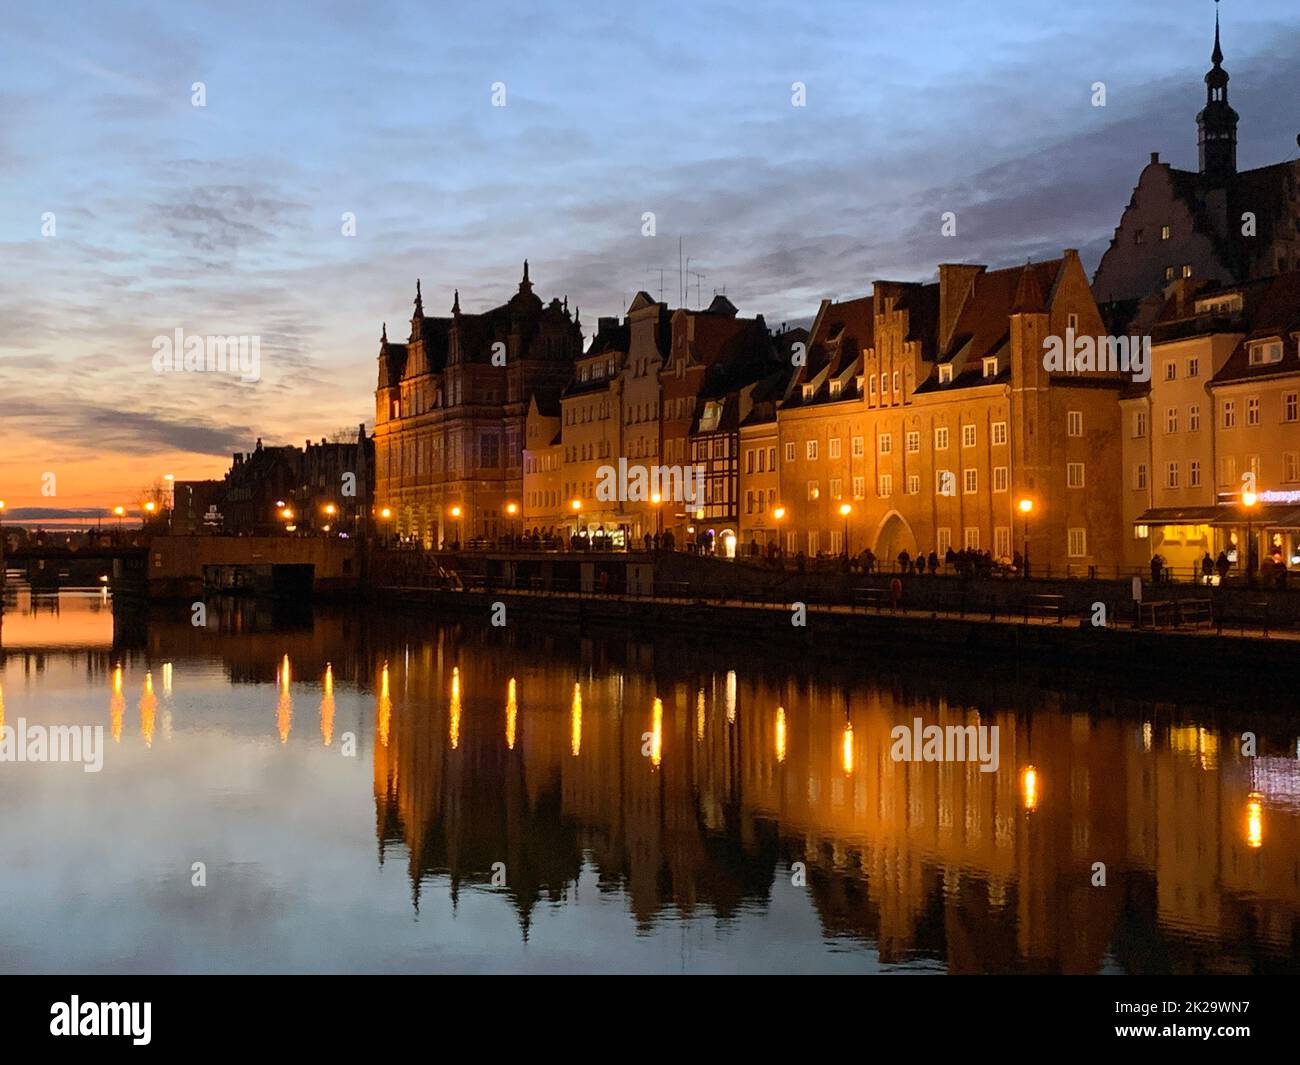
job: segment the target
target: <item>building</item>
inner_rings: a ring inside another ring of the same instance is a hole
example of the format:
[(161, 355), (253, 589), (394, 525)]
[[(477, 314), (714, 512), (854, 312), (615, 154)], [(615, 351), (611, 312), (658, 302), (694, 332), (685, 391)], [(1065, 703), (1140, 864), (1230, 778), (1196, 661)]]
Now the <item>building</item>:
[(559, 402), (541, 399), (535, 394), (531, 400), (525, 423), (525, 438), (522, 513), (522, 532), (531, 535), (556, 535), (567, 518), (567, 501), (563, 490), (564, 448), (561, 429), (562, 417)]
[(516, 293), (505, 303), (479, 314), (462, 313), (457, 291), (449, 317), (425, 316), (419, 282), (407, 342), (391, 343), (383, 329), (378, 360), (375, 439), (376, 477), (375, 512), (391, 533), (404, 540), (430, 547), (447, 542), (495, 537), (515, 529), (523, 491), (523, 458), (528, 410), (535, 396), (544, 410), (553, 407), (572, 376), (574, 361), (583, 348), (580, 323), (557, 298), (546, 305), (534, 294), (527, 261)]
[[(1044, 365), (1047, 342), (1072, 335), (1099, 337), (1107, 332), (1076, 251), (1050, 262), (993, 271), (979, 265), (942, 265), (938, 284), (878, 282), (870, 296), (838, 303), (824, 301), (813, 324), (805, 364), (796, 368), (777, 410), (779, 505), (785, 552), (813, 556), (872, 553), (885, 565), (900, 557), (966, 548), (1010, 561), (1027, 549), (1036, 573), (1078, 574), (1119, 565), (1122, 555), (1118, 394), (1126, 379), (1114, 373), (1054, 372)], [(771, 474), (765, 471), (761, 483), (756, 472), (741, 474), (740, 494), (770, 492)]]
[(1096, 272), (1093, 287), (1099, 301), (1137, 299), (1157, 291), (1173, 279), (1197, 277), (1229, 284), (1300, 268), (1300, 161), (1289, 161), (1245, 171), (1237, 171), (1237, 114), (1228, 103), (1228, 73), (1224, 68), (1217, 17), (1211, 70), (1205, 75), (1206, 101), (1197, 118), (1200, 163), (1196, 172), (1174, 169), (1153, 151)]
[(1300, 271), (1228, 286), (1194, 278), (1171, 284), (1151, 324), (1154, 370), (1149, 387), (1130, 389), (1121, 401), (1124, 428), (1125, 522), (1131, 532), (1127, 547), (1130, 565), (1144, 565), (1158, 553), (1180, 578), (1198, 574), (1205, 554), (1226, 556), (1235, 574), (1244, 572), (1252, 555), (1256, 562), (1275, 557), (1290, 567), (1300, 562)]
[(259, 437), (252, 452), (233, 454), (231, 467), (223, 482), (176, 482), (173, 529), (179, 533), (222, 532), (233, 535), (275, 535), (287, 532), (356, 535), (364, 531), (373, 496), (374, 443), (361, 424), (351, 441), (344, 432), (335, 440), (306, 441), (302, 450), (291, 445), (265, 447)]
[(631, 520), (620, 494), (601, 487), (603, 469), (618, 465), (622, 436), (621, 396), (623, 384), (622, 372), (628, 349), (628, 325), (620, 325), (616, 317), (599, 318), (597, 333), (588, 349), (575, 360), (572, 378), (561, 396), (562, 423), (561, 427), (563, 503), (567, 510), (563, 520), (570, 533), (585, 531), (590, 535), (602, 534), (613, 546), (624, 547), (624, 530)]
[[(787, 360), (783, 368), (755, 385), (747, 394), (747, 408), (739, 420), (738, 439), (741, 466), (737, 489), (741, 505), (739, 518), (741, 551), (747, 553), (765, 552), (780, 546), (780, 526), (784, 513), (779, 502), (781, 495), (777, 456), (778, 444), (777, 406), (786, 389), (794, 365)], [(806, 350), (807, 332), (800, 329), (800, 339)]]

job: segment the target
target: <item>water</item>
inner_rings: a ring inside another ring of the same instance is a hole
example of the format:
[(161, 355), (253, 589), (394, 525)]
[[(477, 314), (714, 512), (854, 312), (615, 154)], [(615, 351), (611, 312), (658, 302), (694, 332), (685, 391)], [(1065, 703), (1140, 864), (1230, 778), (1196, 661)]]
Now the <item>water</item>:
[[(5, 723), (102, 725), (106, 752), (98, 774), (71, 764), (0, 763), (0, 971), (203, 972), (296, 971), (1256, 972), (1300, 970), (1300, 770), (1295, 707), (1254, 707), (1248, 697), (1134, 693), (1115, 683), (940, 660), (845, 664), (706, 632), (652, 641), (624, 634), (593, 638), (547, 626), (492, 627), (352, 609), (288, 612), (252, 602), (212, 603), (208, 629), (195, 629), (187, 608), (118, 612), (99, 590), (39, 596), (11, 590), (1, 634), (0, 689)], [(1001, 767), (891, 761), (890, 728), (913, 721), (999, 726)], [(1257, 732), (1260, 758), (1241, 757), (1240, 732)], [(1106, 887), (1091, 886), (1095, 862), (1105, 862)]]

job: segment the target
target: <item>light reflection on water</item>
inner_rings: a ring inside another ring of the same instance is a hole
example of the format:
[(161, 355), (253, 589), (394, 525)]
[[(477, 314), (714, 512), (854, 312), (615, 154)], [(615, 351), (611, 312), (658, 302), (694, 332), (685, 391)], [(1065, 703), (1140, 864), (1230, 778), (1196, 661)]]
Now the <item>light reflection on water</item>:
[[(0, 721), (104, 725), (108, 750), (98, 775), (73, 766), (0, 763), (0, 969), (11, 971), (957, 971), (1294, 971), (1300, 898), (1300, 783), (1294, 714), (1259, 718), (1227, 705), (1196, 708), (1122, 696), (1061, 693), (1033, 678), (980, 681), (968, 665), (843, 669), (729, 646), (499, 630), (351, 610), (295, 612), (247, 602), (210, 604), (208, 629), (194, 629), (187, 610), (111, 616), (94, 596), (62, 595), (55, 609), (27, 614), (11, 600), (0, 633)], [(892, 761), (890, 729), (919, 717), (927, 723), (998, 725), (1001, 767)], [(1243, 729), (1258, 733), (1260, 758), (1241, 757)], [(1091, 887), (1096, 862), (1105, 863), (1107, 886)], [(206, 887), (193, 886), (195, 862), (205, 864)]]

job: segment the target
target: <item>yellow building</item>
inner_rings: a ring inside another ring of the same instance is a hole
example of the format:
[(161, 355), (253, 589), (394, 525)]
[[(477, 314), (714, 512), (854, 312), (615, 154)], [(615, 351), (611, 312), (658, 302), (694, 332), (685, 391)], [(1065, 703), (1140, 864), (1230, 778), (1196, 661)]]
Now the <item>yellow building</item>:
[[(905, 551), (909, 559), (967, 549), (1010, 563), (1028, 548), (1032, 572), (1041, 575), (1085, 575), (1093, 568), (1113, 570), (1121, 560), (1121, 505), (1114, 471), (1120, 466), (1118, 391), (1126, 379), (1113, 372), (1049, 369), (1044, 360), (1050, 343), (1107, 333), (1076, 252), (1051, 262), (996, 271), (975, 265), (943, 265), (938, 284), (876, 283), (872, 295), (840, 303), (824, 302), (814, 323), (805, 364), (797, 368), (777, 413), (780, 503), (785, 509), (782, 546), (788, 554), (858, 555), (869, 549), (882, 566), (893, 566)], [(756, 488), (742, 469), (741, 496)]]
[(1251, 541), (1256, 564), (1266, 558), (1291, 566), (1300, 564), (1300, 360), (1297, 356), (1297, 334), (1300, 330), (1300, 274), (1293, 273), (1226, 287), (1191, 278), (1171, 285), (1159, 303), (1151, 329), (1154, 368), (1149, 388), (1131, 391), (1122, 401), (1124, 426), (1125, 518), (1133, 532), (1128, 549), (1130, 564), (1143, 565), (1158, 553), (1178, 578), (1197, 576), (1207, 552), (1215, 562), (1222, 553), (1236, 576), (1245, 572)]

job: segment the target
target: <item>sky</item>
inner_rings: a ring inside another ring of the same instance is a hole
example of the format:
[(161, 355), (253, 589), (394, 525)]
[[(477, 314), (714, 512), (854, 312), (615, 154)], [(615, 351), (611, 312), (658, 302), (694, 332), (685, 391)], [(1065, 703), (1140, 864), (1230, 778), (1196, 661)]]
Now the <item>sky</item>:
[[(0, 491), (10, 519), (134, 504), (160, 477), (221, 477), (234, 451), (319, 438), (373, 419), (379, 330), (405, 340), (418, 276), (427, 314), (448, 314), (455, 288), (467, 313), (498, 305), (514, 292), (527, 257), (538, 296), (568, 298), (590, 336), (598, 316), (620, 314), (640, 288), (678, 305), (678, 239), (690, 261), (689, 307), (723, 289), (744, 315), (763, 314), (770, 325), (810, 320), (820, 300), (866, 294), (875, 279), (930, 280), (939, 261), (1010, 265), (1076, 248), (1094, 269), (1150, 153), (1192, 170), (1216, 10), (1211, 0), (1057, 0), (683, 3), (443, 3), (7, 2), (0, 37)], [(1230, 102), (1241, 115), (1239, 165), (1245, 168), (1296, 158), (1300, 115), (1300, 11), (1291, 0), (1226, 0), (1221, 6)], [(184, 334), (258, 337), (260, 375), (155, 372), (155, 338)], [(956, 236), (940, 235), (946, 211), (956, 214)]]

